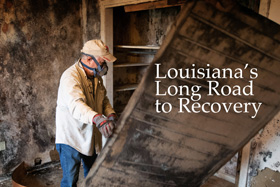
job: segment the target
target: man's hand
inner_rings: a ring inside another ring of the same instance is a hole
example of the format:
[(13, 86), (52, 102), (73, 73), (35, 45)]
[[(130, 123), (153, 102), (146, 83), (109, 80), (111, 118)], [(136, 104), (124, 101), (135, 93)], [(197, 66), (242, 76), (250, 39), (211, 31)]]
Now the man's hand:
[(113, 132), (114, 126), (113, 122), (110, 120), (109, 120), (101, 115), (102, 114), (98, 114), (94, 116), (92, 120), (93, 122), (99, 130), (103, 136), (104, 135), (107, 138), (111, 136)]

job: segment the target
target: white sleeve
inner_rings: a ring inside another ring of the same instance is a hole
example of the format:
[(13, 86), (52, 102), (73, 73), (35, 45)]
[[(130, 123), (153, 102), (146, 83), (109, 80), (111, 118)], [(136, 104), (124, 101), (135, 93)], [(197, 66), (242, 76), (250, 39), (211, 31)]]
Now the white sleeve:
[(61, 79), (60, 84), (61, 90), (63, 94), (62, 97), (68, 108), (70, 113), (73, 117), (74, 118), (82, 122), (83, 123), (92, 124), (92, 118), (98, 113), (94, 111), (93, 111), (91, 107), (86, 104), (86, 98), (79, 78), (74, 76), (64, 75)]

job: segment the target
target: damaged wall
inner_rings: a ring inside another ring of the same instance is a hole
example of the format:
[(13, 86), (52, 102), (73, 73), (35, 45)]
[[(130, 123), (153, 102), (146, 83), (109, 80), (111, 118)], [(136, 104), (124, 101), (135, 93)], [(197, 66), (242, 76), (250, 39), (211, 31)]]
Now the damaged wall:
[(60, 77), (63, 71), (78, 59), (80, 50), (83, 44), (83, 33), (89, 33), (85, 36), (100, 38), (100, 24), (99, 5), (98, 0), (84, 1), (87, 9), (87, 20), (90, 24), (84, 32), (81, 27), (81, 11), (82, 1), (77, 1), (65, 0), (61, 1), (51, 0), (0, 0), (0, 75), (1, 73), (0, 85), (0, 175), (10, 173), (21, 161), (25, 161), (32, 166), (36, 157), (42, 159), (42, 163), (52, 161), (55, 137), (55, 112), (57, 92)]
[[(280, 114), (279, 112), (269, 124), (263, 129), (252, 139), (251, 144), (251, 152), (248, 175), (247, 186), (254, 187), (269, 186), (273, 187), (280, 186), (280, 151), (280, 144), (279, 146), (280, 138)], [(260, 6), (259, 13), (264, 16), (267, 17), (280, 25), (280, 11), (279, 13), (280, 6), (280, 2), (277, 0), (260, 0)]]
[[(124, 7), (120, 7), (114, 8), (114, 17), (118, 16), (114, 22), (114, 28), (118, 27), (114, 31), (114, 43), (121, 45), (135, 45), (139, 46), (144, 45), (149, 45), (160, 46), (162, 43), (171, 26), (179, 12), (181, 8), (178, 6), (173, 7), (163, 8), (158, 9), (154, 9), (142, 11), (130, 12), (125, 13)], [(128, 34), (122, 34), (126, 32)]]
[[(264, 175), (260, 175), (266, 168), (270, 168), (267, 170), (275, 171), (279, 171), (274, 174), (279, 178), (280, 176), (279, 172), (280, 170), (280, 144), (279, 146), (280, 138), (280, 113), (278, 113), (275, 117), (265, 128), (260, 131), (258, 135), (254, 137), (251, 143), (251, 157), (249, 175), (250, 180), (249, 185), (252, 179), (251, 187), (252, 186), (260, 186), (257, 181), (259, 181), (260, 178), (264, 179), (265, 177)], [(266, 177), (268, 181), (273, 181), (273, 178), (272, 178), (268, 175)], [(278, 179), (278, 187), (280, 181)], [(273, 175), (273, 172), (267, 172), (269, 173), (267, 174), (272, 173)], [(275, 179), (274, 182), (276, 181)]]
[(251, 144), (252, 154), (253, 152), (252, 168), (251, 166), (252, 172), (251, 170), (252, 175), (257, 174), (257, 168), (258, 170), (262, 170), (267, 167), (271, 169), (276, 171), (280, 171), (280, 144), (279, 146), (280, 138), (280, 113), (278, 113), (278, 114), (265, 128), (261, 130), (257, 136), (252, 140)]

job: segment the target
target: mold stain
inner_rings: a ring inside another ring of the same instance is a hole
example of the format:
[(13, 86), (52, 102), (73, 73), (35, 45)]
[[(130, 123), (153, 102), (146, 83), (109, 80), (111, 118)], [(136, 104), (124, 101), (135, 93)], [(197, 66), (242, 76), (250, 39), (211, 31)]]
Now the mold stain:
[[(43, 163), (50, 160), (50, 151), (54, 148), (55, 124), (55, 115), (56, 97), (59, 79), (64, 69), (74, 63), (78, 57), (82, 42), (80, 24), (80, 1), (74, 1), (66, 0), (53, 2), (46, 0), (39, 1), (33, 0), (27, 0), (11, 1), (7, 0), (0, 2), (0, 72), (2, 76), (0, 80), (0, 141), (6, 141), (6, 150), (0, 152), (0, 175), (10, 173), (12, 169), (22, 161), (26, 161), (29, 165), (34, 165), (34, 159), (40, 154)], [(50, 19), (49, 15), (54, 15)], [(99, 33), (100, 28), (96, 28)]]
[(266, 161), (272, 157), (272, 152), (271, 151), (267, 151), (265, 152), (259, 152), (259, 154), (263, 156), (263, 161), (266, 162), (268, 162)]

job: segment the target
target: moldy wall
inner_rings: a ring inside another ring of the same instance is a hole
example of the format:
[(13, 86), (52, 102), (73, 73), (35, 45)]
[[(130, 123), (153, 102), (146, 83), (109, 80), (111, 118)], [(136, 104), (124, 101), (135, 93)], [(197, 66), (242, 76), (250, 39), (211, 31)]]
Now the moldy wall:
[[(34, 165), (35, 158), (40, 158), (42, 163), (51, 161), (57, 158), (54, 153), (55, 129), (55, 112), (57, 92), (60, 77), (63, 71), (75, 62), (79, 58), (80, 50), (83, 44), (83, 37), (91, 38), (100, 38), (100, 17), (98, 0), (78, 0), (74, 1), (68, 0), (0, 0), (0, 73), (1, 75), (0, 84), (0, 176), (9, 173), (21, 162), (26, 161), (30, 166)], [(81, 22), (84, 18), (89, 23), (87, 27), (81, 27)], [(82, 4), (87, 9), (83, 9), (87, 13), (81, 14)]]
[[(276, 180), (277, 176), (280, 178), (280, 173), (279, 175), (280, 167), (280, 144), (279, 146), (280, 138), (280, 112), (275, 117), (265, 128), (260, 131), (258, 135), (255, 136), (251, 142), (251, 158), (249, 174), (250, 181), (248, 186), (260, 186), (259, 182), (261, 178), (265, 179), (265, 183), (269, 181), (273, 183), (278, 182), (274, 185), (278, 186), (280, 182)], [(260, 174), (266, 170), (276, 171), (275, 173), (271, 172), (263, 176)]]
[(151, 45), (160, 46), (166, 35), (170, 29), (171, 26), (181, 9), (178, 5), (174, 7), (163, 8), (140, 11), (132, 12), (124, 12), (124, 7), (119, 7), (114, 9), (114, 17), (116, 17), (114, 23), (114, 43), (120, 45), (136, 45), (140, 46)]
[[(280, 111), (274, 118), (274, 119), (269, 122), (264, 129), (263, 129), (252, 139), (251, 144), (250, 159), (248, 175), (247, 186), (254, 187), (268, 186), (273, 187), (280, 186), (280, 148), (279, 144), (280, 140)], [(261, 0), (260, 3), (259, 13), (264, 16), (279, 24), (280, 24), (280, 11), (279, 13), (280, 4), (279, 0)]]

